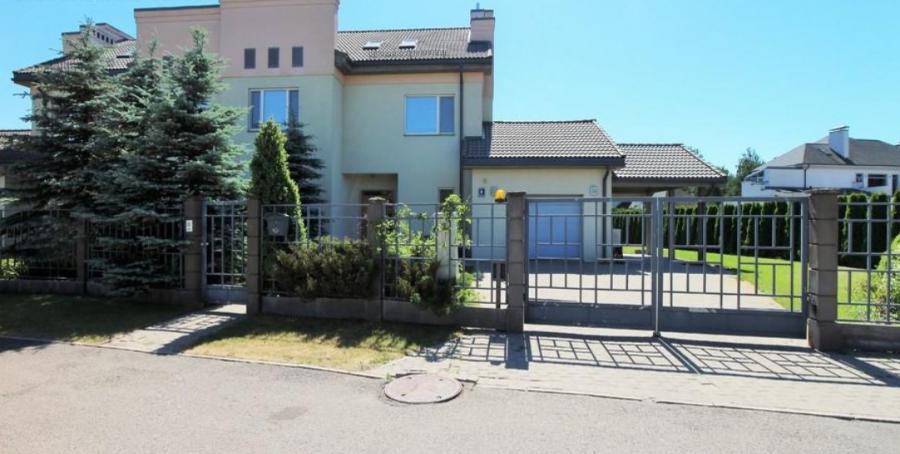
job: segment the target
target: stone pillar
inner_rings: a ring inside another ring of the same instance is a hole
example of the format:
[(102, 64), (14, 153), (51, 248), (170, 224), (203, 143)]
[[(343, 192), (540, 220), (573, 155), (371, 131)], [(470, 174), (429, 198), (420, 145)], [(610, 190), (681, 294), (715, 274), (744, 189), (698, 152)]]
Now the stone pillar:
[(808, 295), (809, 307), (807, 339), (811, 347), (823, 351), (841, 349), (842, 339), (839, 328), (835, 322), (837, 315), (837, 300), (838, 236), (839, 229), (838, 214), (838, 190), (815, 190), (810, 194), (808, 212), (809, 223), (808, 238), (808, 256), (809, 270)]
[(262, 271), (262, 237), (263, 233), (262, 216), (262, 206), (260, 200), (253, 196), (247, 198), (247, 212), (246, 216), (247, 230), (247, 253), (245, 273), (247, 297), (246, 314), (251, 315), (259, 314), (262, 309), (263, 278)]
[(506, 233), (507, 289), (507, 310), (506, 331), (512, 333), (520, 333), (524, 331), (525, 311), (527, 300), (527, 241), (526, 206), (525, 193), (521, 192), (507, 194)]
[(378, 233), (378, 225), (381, 223), (385, 216), (385, 207), (386, 199), (379, 197), (373, 197), (368, 199), (368, 205), (366, 208), (366, 227), (365, 225), (366, 239), (370, 245), (377, 245), (379, 240)]
[(76, 235), (76, 278), (79, 285), (79, 293), (83, 295), (88, 294), (88, 263), (87, 263), (89, 252), (89, 225), (87, 220), (80, 220), (78, 224)]
[(185, 200), (183, 205), (184, 221), (184, 231), (185, 239), (188, 243), (184, 253), (184, 283), (187, 296), (185, 300), (186, 304), (193, 307), (202, 307), (204, 303), (203, 297), (204, 281), (203, 256), (204, 252), (203, 237), (203, 222), (204, 198), (194, 195)]

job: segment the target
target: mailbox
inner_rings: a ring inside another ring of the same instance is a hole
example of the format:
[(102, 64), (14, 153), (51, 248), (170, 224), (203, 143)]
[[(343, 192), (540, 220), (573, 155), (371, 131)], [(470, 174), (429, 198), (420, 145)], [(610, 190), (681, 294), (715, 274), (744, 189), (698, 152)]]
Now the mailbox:
[(290, 217), (284, 213), (275, 213), (267, 215), (265, 218), (266, 230), (270, 236), (286, 236), (288, 232)]

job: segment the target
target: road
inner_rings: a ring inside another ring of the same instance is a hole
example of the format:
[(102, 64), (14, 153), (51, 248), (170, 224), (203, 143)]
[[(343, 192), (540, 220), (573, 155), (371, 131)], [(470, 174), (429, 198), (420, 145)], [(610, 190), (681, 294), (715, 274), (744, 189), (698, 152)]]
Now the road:
[(900, 442), (900, 425), (803, 416), (492, 389), (475, 386), (450, 403), (427, 406), (405, 406), (387, 402), (381, 395), (382, 381), (304, 369), (63, 345), (38, 345), (0, 339), (0, 453), (197, 452), (495, 452), (691, 452), (696, 453), (755, 452), (895, 452)]

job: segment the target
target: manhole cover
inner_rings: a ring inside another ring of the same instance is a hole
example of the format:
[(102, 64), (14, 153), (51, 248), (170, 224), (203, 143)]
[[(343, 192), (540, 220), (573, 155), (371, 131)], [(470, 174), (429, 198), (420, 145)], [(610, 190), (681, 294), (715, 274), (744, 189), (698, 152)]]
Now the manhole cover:
[(461, 393), (462, 389), (461, 383), (454, 379), (431, 374), (417, 374), (400, 377), (388, 383), (383, 390), (388, 398), (400, 402), (412, 404), (441, 403), (453, 399)]

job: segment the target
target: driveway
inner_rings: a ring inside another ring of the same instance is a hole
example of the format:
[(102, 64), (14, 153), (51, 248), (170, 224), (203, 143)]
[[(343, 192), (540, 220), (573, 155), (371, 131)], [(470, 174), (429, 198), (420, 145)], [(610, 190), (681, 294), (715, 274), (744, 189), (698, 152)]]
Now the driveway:
[(863, 452), (868, 453), (895, 452), (900, 426), (827, 418), (684, 406), (471, 387), (457, 400), (437, 406), (402, 406), (386, 402), (381, 396), (381, 380), (295, 368), (147, 354), (127, 351), (63, 345), (36, 345), (0, 339), (0, 452), (18, 453), (299, 452), (690, 452), (702, 453), (745, 452)]

